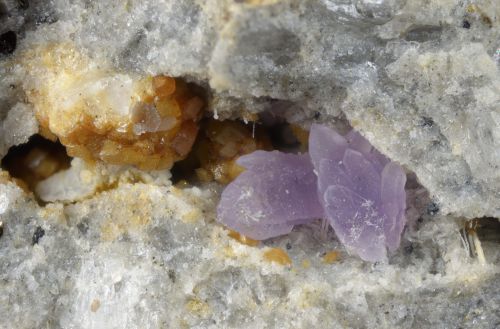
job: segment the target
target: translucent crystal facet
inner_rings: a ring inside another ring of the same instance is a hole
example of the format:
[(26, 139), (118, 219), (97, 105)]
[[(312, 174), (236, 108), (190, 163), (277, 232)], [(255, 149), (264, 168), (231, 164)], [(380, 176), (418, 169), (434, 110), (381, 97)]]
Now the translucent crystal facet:
[(318, 192), (319, 200), (325, 210), (325, 215), (341, 242), (351, 251), (357, 254), (364, 260), (373, 261), (383, 260), (386, 256), (386, 248), (393, 251), (399, 246), (400, 238), (405, 222), (404, 212), (406, 205), (404, 188), (406, 180), (406, 176), (402, 168), (397, 164), (389, 160), (374, 148), (358, 133), (353, 130), (343, 137), (330, 128), (319, 125), (312, 125), (309, 142), (312, 161), (318, 176)]
[(219, 220), (225, 225), (250, 238), (262, 240), (272, 237), (289, 233), (294, 225), (304, 223), (316, 218), (323, 218), (323, 210), (317, 198), (316, 177), (308, 154), (299, 155), (282, 153), (277, 151), (270, 152), (262, 151), (256, 151), (251, 154), (240, 157), (237, 163), (247, 169), (237, 179), (227, 186), (223, 192), (218, 208)]
[(402, 231), (405, 224), (406, 197), (404, 188), (406, 181), (406, 176), (402, 168), (396, 163), (391, 161), (375, 149), (359, 133), (352, 131), (344, 136), (325, 126), (313, 125), (310, 132), (309, 143), (309, 154), (298, 155), (281, 153), (277, 151), (271, 152), (258, 151), (240, 158), (237, 163), (248, 169), (224, 190), (218, 209), (219, 220), (225, 225), (254, 239), (262, 240), (290, 232), (294, 225), (301, 224), (320, 217), (326, 218), (333, 228), (340, 241), (353, 253), (368, 261), (378, 261), (386, 258), (387, 249), (393, 251), (398, 248)]

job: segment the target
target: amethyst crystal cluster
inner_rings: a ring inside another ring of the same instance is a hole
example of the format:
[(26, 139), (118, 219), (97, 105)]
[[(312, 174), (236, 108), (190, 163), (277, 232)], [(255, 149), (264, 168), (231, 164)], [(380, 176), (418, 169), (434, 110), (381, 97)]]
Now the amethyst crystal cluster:
[(407, 176), (397, 163), (391, 161), (376, 150), (358, 133), (353, 130), (344, 136), (325, 126), (315, 124), (311, 127), (309, 141), (309, 154), (287, 154), (276, 151), (270, 152), (258, 151), (240, 158), (237, 163), (248, 169), (223, 190), (218, 210), (218, 219), (225, 225), (253, 239), (261, 240), (289, 233), (294, 225), (303, 224), (315, 219), (322, 218), (328, 220), (339, 239), (349, 251), (357, 254), (363, 259), (369, 261), (377, 261), (386, 259), (387, 249), (393, 251), (398, 248), (402, 231), (405, 224), (406, 197), (404, 188)]

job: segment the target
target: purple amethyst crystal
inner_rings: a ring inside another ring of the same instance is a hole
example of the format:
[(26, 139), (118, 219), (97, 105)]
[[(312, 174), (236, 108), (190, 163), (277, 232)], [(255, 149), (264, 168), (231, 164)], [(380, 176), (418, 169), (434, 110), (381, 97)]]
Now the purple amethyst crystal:
[(357, 132), (352, 131), (344, 137), (327, 127), (319, 125), (312, 125), (309, 141), (311, 158), (318, 177), (318, 189), (319, 201), (323, 205), (326, 217), (329, 221), (340, 241), (351, 251), (358, 254), (362, 259), (370, 261), (378, 261), (386, 258), (386, 248), (393, 252), (399, 246), (400, 238), (405, 222), (404, 212), (406, 207), (404, 186), (406, 181), (406, 176), (402, 168), (397, 164), (392, 162), (377, 151)]
[(313, 125), (310, 132), (309, 145), (309, 154), (298, 155), (281, 153), (277, 151), (271, 152), (258, 151), (240, 158), (237, 163), (248, 169), (223, 190), (218, 209), (218, 219), (225, 225), (253, 239), (261, 240), (289, 233), (294, 225), (302, 224), (317, 218), (326, 218), (333, 228), (340, 241), (351, 251), (367, 261), (376, 261), (385, 259), (387, 250), (393, 251), (398, 248), (402, 231), (405, 224), (405, 189), (406, 175), (401, 167), (384, 156), (376, 150), (359, 133), (352, 131), (343, 137), (327, 126)]
[(247, 169), (237, 179), (227, 186), (223, 192), (217, 209), (219, 221), (242, 234), (253, 239), (261, 240), (289, 233), (295, 225), (304, 223), (316, 218), (323, 218), (323, 210), (317, 198), (317, 190), (316, 179), (310, 159), (307, 154), (298, 155), (282, 153), (277, 151), (269, 152), (257, 151), (247, 155), (243, 156), (238, 159), (237, 163)]

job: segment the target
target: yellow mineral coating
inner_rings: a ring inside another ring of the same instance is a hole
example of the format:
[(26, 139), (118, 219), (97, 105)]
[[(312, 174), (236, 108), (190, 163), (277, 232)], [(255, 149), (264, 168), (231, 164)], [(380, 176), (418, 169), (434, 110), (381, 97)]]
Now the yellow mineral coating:
[(8, 172), (6, 171), (1, 170), (0, 173), (0, 184), (5, 184), (12, 183), (12, 179)]
[(307, 151), (308, 148), (309, 132), (298, 125), (292, 124), (290, 126), (292, 132), (299, 142), (300, 144), (301, 151)]
[(264, 259), (269, 262), (273, 262), (282, 265), (291, 265), (292, 261), (288, 255), (283, 249), (279, 248), (271, 248), (267, 250), (266, 250), (263, 255)]
[(113, 241), (124, 234), (142, 230), (150, 223), (151, 218), (152, 206), (150, 198), (147, 194), (141, 193), (132, 198), (125, 194), (118, 193), (116, 194), (110, 193), (109, 196), (113, 204), (121, 204), (121, 207), (109, 207), (107, 210), (106, 220), (104, 220), (101, 226), (101, 238), (106, 241)]
[(209, 304), (195, 297), (196, 298), (191, 298), (186, 304), (186, 309), (190, 312), (198, 316), (205, 317), (210, 314), (210, 308)]
[(243, 244), (250, 246), (255, 246), (259, 245), (260, 241), (249, 238), (235, 231), (231, 230), (229, 230), (228, 236), (237, 241)]
[(234, 250), (231, 246), (226, 246), (222, 248), (222, 252), (225, 258), (228, 258), (233, 259), (237, 257), (237, 255)]
[(90, 310), (95, 313), (100, 307), (101, 303), (99, 299), (94, 299), (91, 304), (90, 306)]
[(321, 304), (321, 302), (320, 297), (319, 299), (320, 294), (317, 288), (313, 286), (307, 284), (302, 287), (300, 296), (298, 302), (299, 306), (304, 309), (307, 309), (312, 307), (316, 307)]
[(467, 13), (474, 13), (478, 11), (478, 7), (474, 4), (469, 4), (466, 9)]
[(244, 169), (235, 162), (241, 156), (260, 149), (268, 150), (272, 149), (271, 143), (269, 138), (263, 130), (259, 129), (253, 131), (253, 127), (236, 121), (227, 121), (207, 120), (202, 125), (201, 132), (190, 156), (181, 164), (183, 172), (188, 173), (194, 171), (199, 181), (204, 182), (216, 181), (223, 184), (228, 184), (238, 176)]
[(340, 253), (337, 251), (328, 251), (322, 258), (324, 263), (328, 264), (332, 264), (336, 262), (340, 259)]
[(25, 68), (28, 75), (27, 83), (23, 87), (29, 100), (34, 106), (36, 115), (41, 127), (41, 133), (48, 137), (56, 136), (67, 149), (68, 154), (90, 160), (99, 160), (114, 164), (130, 164), (146, 170), (170, 168), (174, 162), (184, 158), (190, 150), (198, 132), (198, 122), (203, 104), (199, 88), (177, 79), (161, 75), (144, 77), (122, 74), (101, 64), (94, 62), (71, 45), (63, 44), (30, 49), (20, 56), (19, 64)]
[(197, 221), (201, 219), (202, 218), (202, 214), (200, 210), (198, 209), (194, 209), (182, 215), (182, 221), (189, 223), (192, 223)]
[(11, 177), (9, 173), (6, 171), (0, 171), (0, 184), (7, 184), (12, 183), (16, 185), (20, 188), (26, 193), (30, 193), (30, 190), (28, 186), (23, 180), (16, 178)]
[(52, 220), (57, 220), (55, 221), (61, 224), (66, 225), (67, 225), (67, 219), (66, 215), (64, 211), (64, 205), (61, 203), (49, 203), (43, 207), (42, 208), (41, 206), (37, 212), (37, 216), (45, 220), (51, 219)]

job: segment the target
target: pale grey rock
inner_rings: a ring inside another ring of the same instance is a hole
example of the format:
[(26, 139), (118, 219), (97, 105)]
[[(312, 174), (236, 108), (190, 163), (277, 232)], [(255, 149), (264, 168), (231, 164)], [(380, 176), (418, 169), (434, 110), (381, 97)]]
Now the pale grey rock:
[[(487, 248), (488, 264), (482, 265), (467, 255), (455, 223), (446, 218), (425, 216), (416, 229), (406, 231), (404, 247), (390, 257), (389, 263), (369, 264), (349, 255), (332, 236), (321, 237), (318, 223), (298, 227), (287, 236), (269, 241), (259, 247), (249, 247), (229, 238), (226, 230), (214, 223), (214, 204), (217, 200), (217, 191), (210, 186), (183, 190), (151, 184), (121, 184), (116, 188), (74, 204), (53, 203), (42, 208), (12, 183), (0, 185), (4, 233), (0, 240), (0, 312), (4, 328), (162, 328), (275, 328), (329, 327), (334, 328), (494, 328), (500, 320), (499, 306), (500, 254), (494, 243)], [(287, 250), (292, 262), (290, 267), (264, 261), (263, 253), (271, 246)], [(337, 249), (341, 254), (341, 260), (330, 265), (322, 262), (322, 253)]]
[(500, 147), (498, 116), (500, 112), (500, 77), (497, 67), (481, 44), (470, 45), (448, 51), (426, 51), (420, 52), (416, 49), (409, 49), (395, 62), (385, 68), (390, 82), (385, 85), (380, 83), (376, 86), (368, 82), (356, 82), (345, 104), (347, 117), (369, 135), (379, 140), (384, 154), (397, 154), (400, 161), (414, 170), (421, 181), (442, 204), (445, 212), (467, 217), (498, 216), (500, 212), (499, 204), (500, 196)]
[(9, 147), (25, 143), (28, 141), (29, 137), (37, 133), (39, 129), (38, 122), (35, 117), (32, 108), (26, 104), (22, 103), (18, 103), (13, 106), (7, 114), (7, 117), (2, 122), (0, 129), (0, 134), (2, 137), (0, 140), (0, 154), (5, 155)]
[[(113, 181), (107, 192), (76, 185), (80, 179), (63, 180), (69, 190), (78, 192), (68, 199), (55, 176), (46, 185), (51, 202), (42, 207), (12, 183), (0, 183), (0, 219), (5, 227), (0, 243), (0, 328), (183, 328), (305, 328), (314, 327), (349, 328), (494, 328), (500, 326), (500, 281), (498, 235), (481, 238), (487, 264), (469, 256), (470, 245), (459, 235), (464, 218), (499, 217), (500, 193), (499, 147), (500, 133), (499, 95), (500, 7), (495, 0), (469, 2), (426, 0), (404, 1), (392, 0), (374, 1), (352, 0), (172, 1), (0, 0), (0, 34), (12, 29), (18, 36), (18, 49), (13, 55), (0, 55), (0, 85), (1, 155), (11, 146), (24, 142), (37, 130), (26, 102), (25, 87), (44, 82), (29, 76), (34, 73), (15, 62), (19, 54), (42, 45), (68, 43), (85, 53), (95, 66), (110, 67), (129, 75), (166, 74), (185, 77), (206, 87), (210, 94), (210, 110), (218, 118), (236, 118), (247, 112), (262, 112), (271, 123), (277, 116), (307, 127), (314, 121), (340, 126), (350, 123), (383, 153), (415, 173), (433, 200), (432, 204), (422, 189), (410, 190), (409, 224), (400, 249), (385, 263), (370, 265), (348, 255), (333, 237), (320, 237), (319, 223), (297, 228), (290, 235), (270, 241), (257, 248), (245, 246), (227, 237), (227, 232), (214, 222), (213, 213), (219, 194), (212, 185), (180, 192), (166, 183), (163, 173), (136, 180), (127, 178), (131, 171), (103, 169), (102, 181)], [(267, 247), (279, 247), (287, 251), (293, 263), (290, 268), (262, 260)], [(340, 249), (341, 261), (324, 265), (321, 254)]]

